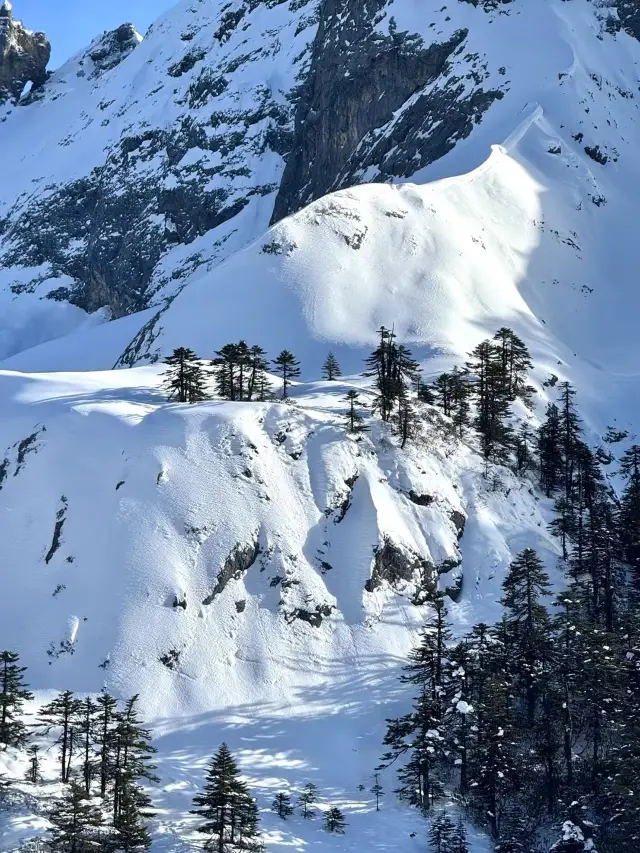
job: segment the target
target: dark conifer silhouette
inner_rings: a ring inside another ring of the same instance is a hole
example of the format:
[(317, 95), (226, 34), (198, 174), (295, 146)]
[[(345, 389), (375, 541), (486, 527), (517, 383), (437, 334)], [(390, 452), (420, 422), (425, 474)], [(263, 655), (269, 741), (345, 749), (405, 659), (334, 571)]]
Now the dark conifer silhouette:
[(312, 783), (307, 783), (303, 789), (299, 796), (299, 803), (301, 807), (303, 818), (310, 819), (316, 816), (312, 806), (318, 802), (318, 788)]
[(22, 715), (25, 702), (31, 700), (33, 696), (24, 681), (24, 674), (27, 668), (19, 666), (19, 657), (17, 653), (5, 650), (0, 653), (0, 744), (17, 747), (24, 745), (26, 738), (26, 728)]
[(323, 378), (329, 381), (333, 381), (342, 375), (340, 366), (333, 352), (329, 352), (325, 361), (322, 367), (322, 374)]
[(352, 390), (347, 393), (345, 400), (349, 406), (346, 415), (348, 426), (349, 433), (360, 433), (367, 430), (364, 420), (359, 410), (365, 407), (360, 400), (359, 392)]
[(301, 374), (300, 365), (292, 353), (287, 350), (283, 350), (273, 362), (276, 374), (281, 377), (283, 387), (282, 394), (283, 398), (287, 398), (288, 394), (288, 389), (292, 380), (299, 378)]
[(220, 853), (235, 853), (241, 851), (261, 851), (258, 826), (259, 822), (257, 807), (240, 775), (234, 759), (226, 743), (222, 745), (210, 762), (203, 792), (194, 798), (194, 808), (192, 813), (201, 818), (202, 824), (197, 830), (207, 836), (206, 849)]
[(69, 778), (72, 758), (79, 745), (76, 738), (82, 702), (70, 691), (65, 691), (41, 708), (38, 717), (40, 725), (46, 734), (54, 730), (58, 733), (55, 743), (59, 746), (60, 777), (62, 782), (68, 782)]
[(291, 798), (286, 792), (279, 792), (274, 799), (272, 805), (272, 809), (281, 819), (285, 820), (293, 814), (294, 810), (291, 804)]
[(343, 813), (339, 808), (334, 806), (329, 809), (325, 814), (324, 819), (324, 825), (327, 832), (332, 833), (344, 834), (347, 825)]
[(174, 350), (172, 354), (165, 359), (167, 369), (164, 374), (164, 387), (169, 399), (181, 403), (196, 403), (207, 399), (206, 373), (201, 364), (196, 354), (188, 348), (181, 347)]

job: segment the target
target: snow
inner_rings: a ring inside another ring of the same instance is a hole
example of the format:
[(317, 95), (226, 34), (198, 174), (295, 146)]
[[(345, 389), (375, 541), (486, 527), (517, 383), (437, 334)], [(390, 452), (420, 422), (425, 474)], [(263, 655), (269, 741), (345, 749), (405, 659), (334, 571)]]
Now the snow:
[[(487, 87), (507, 78), (511, 90), (447, 156), (398, 185), (378, 184), (373, 166), (364, 185), (327, 196), (266, 232), (274, 195), (256, 198), (226, 226), (167, 252), (155, 269), (156, 307), (116, 321), (40, 296), (72, 283), (49, 268), (0, 270), (0, 458), (0, 554), (8, 575), (0, 605), (0, 645), (19, 648), (39, 703), (65, 687), (85, 694), (106, 687), (125, 698), (137, 692), (157, 738), (162, 782), (155, 793), (154, 852), (189, 850), (196, 840), (188, 810), (210, 754), (227, 739), (260, 800), (269, 850), (423, 851), (427, 825), (387, 793), (379, 816), (368, 791), (380, 754), (385, 718), (406, 711), (408, 695), (398, 673), (431, 610), (411, 604), (412, 582), (365, 591), (376, 549), (388, 538), (403, 552), (441, 565), (462, 561), (440, 579), (443, 587), (462, 576), (462, 596), (447, 606), (456, 635), (499, 617), (502, 578), (513, 556), (527, 546), (536, 547), (558, 585), (557, 544), (548, 534), (549, 504), (505, 469), (488, 478), (474, 444), (453, 440), (432, 411), (423, 439), (403, 452), (378, 422), (360, 442), (345, 433), (344, 396), (353, 387), (370, 399), (370, 387), (358, 374), (381, 324), (390, 325), (418, 353), (428, 377), (461, 360), (478, 341), (507, 324), (523, 338), (533, 353), (538, 414), (551, 394), (543, 383), (552, 373), (574, 383), (593, 440), (611, 423), (634, 432), (637, 421), (638, 361), (635, 212), (640, 176), (635, 148), (640, 45), (625, 34), (603, 35), (596, 8), (585, 0), (529, 0), (494, 16), (465, 2), (424, 14), (424, 2), (395, 0), (397, 26), (440, 38), (468, 26), (470, 50), (490, 57)], [(45, 100), (11, 112), (0, 164), (0, 216), (42, 187), (79, 178), (104, 161), (104, 151), (138, 128), (172, 126), (186, 111), (179, 103), (192, 79), (187, 73), (165, 88), (167, 69), (187, 51), (175, 32), (198, 30), (188, 49), (211, 45), (223, 0), (179, 3), (118, 67), (92, 80), (78, 75), (85, 51), (55, 72)], [(241, 338), (263, 345), (272, 357), (286, 346), (302, 360), (303, 379), (290, 403), (169, 405), (161, 394), (161, 367), (149, 363), (181, 344), (209, 359), (223, 343)], [(229, 61), (265, 41), (262, 60), (242, 65), (217, 108), (251, 106), (266, 78), (279, 97), (293, 87), (300, 57), (316, 28), (297, 29), (305, 10), (260, 5), (215, 56)], [(275, 791), (300, 788), (310, 780), (347, 813), (348, 835), (334, 839), (298, 817), (285, 824), (267, 811)], [(257, 561), (207, 605), (220, 571), (235, 548), (259, 545)], [(43, 823), (27, 810), (0, 828), (3, 850)], [(283, 171), (281, 156), (252, 156), (253, 182), (277, 183)], [(336, 384), (315, 381), (330, 347), (348, 376)], [(158, 171), (166, 189), (178, 187), (182, 178), (162, 160), (138, 168)], [(611, 158), (604, 167), (585, 154), (584, 145), (603, 145)], [(60, 545), (48, 560), (56, 516), (65, 513)], [(472, 853), (488, 853), (491, 844), (471, 828)], [(31, 276), (42, 281), (36, 294), (14, 290)], [(180, 653), (174, 671), (159, 661), (170, 649)], [(23, 758), (3, 754), (1, 764), (13, 773)], [(318, 628), (297, 616), (328, 611)], [(454, 511), (467, 519), (462, 540), (451, 516)], [(410, 492), (435, 498), (428, 507), (411, 502)], [(381, 779), (387, 792), (395, 787), (392, 770)], [(195, 163), (203, 152), (193, 149), (181, 166)], [(187, 601), (186, 611), (171, 606), (177, 595)], [(171, 273), (187, 266), (177, 284)]]
[[(398, 680), (399, 669), (430, 610), (411, 604), (412, 583), (365, 592), (375, 549), (389, 535), (399, 547), (439, 562), (457, 556), (457, 531), (450, 517), (454, 509), (474, 517), (482, 511), (499, 552), (469, 559), (463, 537), (464, 592), (459, 602), (449, 606), (457, 633), (466, 630), (468, 621), (497, 614), (501, 578), (513, 548), (524, 539), (555, 554), (544, 523), (545, 508), (506, 470), (504, 489), (488, 492), (481, 459), (472, 447), (445, 439), (437, 417), (420, 443), (403, 454), (379, 423), (359, 442), (346, 434), (343, 415), (346, 390), (364, 385), (360, 379), (297, 386), (293, 403), (243, 404), (212, 402), (193, 407), (165, 404), (159, 391), (161, 369), (154, 366), (127, 370), (65, 374), (0, 372), (0, 399), (4, 399), (2, 429), (9, 469), (1, 490), (0, 531), (4, 564), (13, 566), (11, 593), (0, 602), (0, 645), (18, 645), (39, 699), (62, 687), (85, 693), (105, 686), (123, 696), (137, 692), (156, 734), (162, 781), (156, 793), (155, 850), (179, 849), (194, 832), (187, 810), (209, 754), (223, 738), (235, 749), (264, 810), (276, 792), (313, 781), (322, 789), (324, 804), (337, 804), (347, 812), (348, 835), (334, 842), (315, 824), (296, 819), (287, 824), (264, 812), (268, 849), (302, 850), (311, 843), (348, 851), (376, 843), (378, 849), (415, 851), (425, 831), (422, 818), (387, 795), (381, 815), (390, 847), (382, 842), (371, 794), (358, 792), (358, 785), (371, 786), (387, 715), (401, 712), (409, 696)], [(218, 572), (234, 547), (258, 540), (261, 552), (256, 563), (206, 606)], [(317, 628), (292, 616), (297, 607), (313, 611), (318, 604), (336, 608)], [(66, 511), (59, 549), (45, 564), (57, 511)], [(180, 652), (178, 668), (169, 671), (158, 659), (171, 648)], [(407, 498), (408, 491), (435, 496), (432, 506), (419, 507)], [(20, 465), (17, 444), (32, 434), (36, 438)], [(176, 594), (187, 599), (186, 611), (171, 607)], [(339, 516), (355, 475), (351, 499), (342, 521)], [(15, 602), (28, 602), (29, 620)], [(489, 849), (478, 835), (475, 852)], [(382, 782), (392, 790), (392, 773)]]

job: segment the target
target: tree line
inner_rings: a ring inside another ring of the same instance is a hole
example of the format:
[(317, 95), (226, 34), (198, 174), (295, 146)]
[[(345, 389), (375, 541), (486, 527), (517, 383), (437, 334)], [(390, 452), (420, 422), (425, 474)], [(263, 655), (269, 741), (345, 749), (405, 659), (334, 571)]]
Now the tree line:
[[(27, 724), (24, 718), (24, 704), (34, 698), (25, 680), (26, 667), (21, 666), (18, 653), (3, 650), (0, 654), (0, 745), (26, 750), (28, 758), (27, 781), (37, 786), (43, 782), (42, 749), (56, 749), (59, 782), (64, 786), (62, 796), (55, 798), (48, 813), (51, 829), (47, 838), (31, 840), (37, 849), (55, 853), (145, 853), (152, 845), (148, 822), (153, 815), (150, 797), (144, 785), (158, 782), (151, 734), (140, 719), (137, 695), (122, 704), (105, 691), (96, 696), (79, 697), (67, 690), (39, 708), (34, 721)], [(194, 797), (191, 813), (198, 818), (197, 831), (206, 836), (204, 848), (222, 853), (263, 853), (258, 807), (227, 745), (223, 743), (209, 762), (203, 790)], [(319, 802), (319, 791), (313, 783), (307, 783), (299, 794), (298, 805), (302, 817), (309, 821), (316, 817), (315, 805)], [(347, 826), (343, 812), (335, 805), (323, 811), (324, 829), (330, 833), (344, 833)], [(289, 793), (279, 792), (271, 806), (285, 821), (294, 811)], [(0, 782), (1, 803), (8, 805), (11, 782), (3, 778)], [(377, 778), (372, 788), (378, 810), (382, 789)]]
[[(365, 404), (357, 390), (350, 390), (345, 398), (348, 428), (351, 433), (364, 432), (366, 428), (362, 413), (368, 409), (393, 426), (400, 438), (402, 448), (418, 433), (420, 420), (415, 403), (436, 404), (450, 420), (461, 438), (469, 427), (477, 430), (485, 459), (502, 464), (515, 457), (520, 468), (525, 466), (528, 449), (526, 425), (517, 436), (512, 425), (512, 404), (518, 400), (530, 407), (534, 390), (527, 380), (532, 364), (526, 345), (511, 329), (503, 327), (489, 340), (484, 341), (475, 348), (464, 366), (442, 374), (431, 385), (424, 382), (420, 365), (406, 345), (399, 342), (393, 329), (382, 326), (378, 331), (379, 343), (365, 361), (364, 377), (372, 378), (375, 397), (371, 406)], [(241, 341), (236, 344), (225, 344), (206, 368), (193, 350), (178, 348), (166, 360), (164, 387), (170, 400), (185, 403), (197, 403), (209, 398), (209, 380), (213, 379), (217, 397), (233, 401), (265, 401), (273, 398), (268, 375), (270, 368), (282, 381), (282, 398), (287, 399), (291, 383), (301, 376), (300, 363), (290, 351), (284, 350), (270, 363), (263, 348)], [(333, 382), (343, 374), (334, 353), (329, 352), (322, 367), (322, 377)]]
[[(471, 819), (486, 828), (496, 843), (496, 853), (528, 853), (549, 850), (538, 841), (552, 825), (560, 828), (552, 853), (580, 853), (597, 849), (602, 853), (631, 853), (639, 848), (640, 828), (640, 603), (640, 446), (634, 445), (622, 454), (618, 472), (626, 486), (618, 500), (601, 467), (612, 462), (611, 455), (587, 445), (571, 385), (563, 382), (556, 402), (550, 403), (538, 432), (528, 435), (522, 468), (554, 502), (555, 513), (550, 527), (560, 543), (566, 587), (555, 597), (542, 561), (534, 550), (526, 548), (513, 560), (503, 584), (502, 617), (496, 625), (477, 624), (460, 642), (452, 643), (444, 596), (435, 594), (434, 617), (405, 666), (401, 681), (414, 687), (413, 707), (402, 717), (388, 721), (382, 766), (398, 766), (399, 796), (430, 814), (446, 794), (455, 798)], [(432, 848), (449, 853), (455, 842), (432, 842)], [(511, 390), (527, 392), (523, 374)], [(439, 385), (451, 392), (450, 377)]]

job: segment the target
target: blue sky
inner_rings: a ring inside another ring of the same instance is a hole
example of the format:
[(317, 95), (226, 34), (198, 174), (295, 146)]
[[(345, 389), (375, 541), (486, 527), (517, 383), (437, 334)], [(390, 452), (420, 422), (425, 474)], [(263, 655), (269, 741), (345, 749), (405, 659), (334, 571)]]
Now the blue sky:
[(163, 11), (174, 5), (177, 0), (58, 0), (11, 0), (15, 17), (23, 21), (29, 29), (45, 31), (52, 44), (52, 58), (49, 68), (55, 68), (76, 52), (87, 45), (93, 38), (104, 30), (114, 28), (122, 23), (131, 21), (142, 34)]

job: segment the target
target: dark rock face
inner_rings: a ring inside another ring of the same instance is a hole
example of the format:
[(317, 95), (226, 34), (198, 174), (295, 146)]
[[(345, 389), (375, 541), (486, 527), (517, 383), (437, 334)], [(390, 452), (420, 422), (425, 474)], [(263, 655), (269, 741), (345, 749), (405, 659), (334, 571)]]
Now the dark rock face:
[[(391, 17), (388, 36), (378, 30), (389, 0), (324, 0), (318, 32), (314, 45), (311, 72), (299, 92), (294, 139), (271, 221), (277, 221), (330, 191), (356, 184), (371, 166), (379, 173), (372, 179), (380, 181), (409, 176), (445, 154), (470, 132), (483, 113), (502, 92), (481, 90), (482, 74), (473, 68), (479, 86), (469, 94), (463, 80), (453, 77), (411, 103), (390, 131), (387, 127), (396, 112), (426, 86), (447, 75), (450, 61), (462, 47), (469, 32), (460, 29), (446, 42), (426, 45), (418, 35), (397, 32)], [(430, 133), (431, 126), (438, 126), (435, 134)]]
[(392, 587), (402, 582), (415, 583), (418, 587), (433, 590), (436, 582), (437, 572), (434, 566), (428, 561), (416, 554), (405, 552), (387, 537), (384, 541), (376, 550), (371, 577), (365, 585), (366, 592), (372, 592), (379, 588), (385, 580)]
[[(160, 91), (181, 107), (181, 117), (165, 127), (133, 120), (105, 148), (102, 162), (87, 174), (65, 184), (49, 183), (41, 193), (23, 194), (0, 217), (0, 267), (15, 269), (10, 286), (14, 294), (37, 292), (43, 281), (61, 277), (61, 285), (47, 292), (45, 298), (72, 302), (90, 313), (107, 305), (114, 319), (154, 305), (165, 311), (185, 280), (202, 264), (212, 265), (225, 258), (227, 240), (234, 234), (235, 218), (262, 197), (275, 196), (274, 222), (330, 191), (368, 181), (385, 181), (408, 176), (445, 154), (467, 135), (501, 92), (481, 88), (488, 74), (485, 58), (465, 54), (467, 31), (460, 30), (429, 45), (418, 35), (397, 31), (392, 0), (245, 0), (224, 9), (213, 24), (210, 42), (196, 41), (197, 25), (174, 35), (181, 48), (172, 55), (157, 86), (121, 109), (132, 109)], [(252, 16), (286, 3), (292, 14), (303, 12), (295, 34), (309, 32), (306, 48), (293, 59), (298, 87), (286, 93), (258, 83), (249, 96), (237, 85), (246, 65), (267, 63), (280, 46), (280, 31), (271, 32), (263, 45), (248, 38), (225, 55), (222, 51), (243, 31), (251, 32)], [(43, 82), (50, 48), (43, 35), (28, 35), (5, 6), (0, 19), (0, 104), (4, 79), (10, 79), (10, 97), (18, 97), (26, 81)], [(140, 40), (132, 25), (126, 24), (96, 40), (78, 61), (78, 77), (104, 78), (130, 54)], [(210, 233), (205, 253), (196, 250), (164, 268), (162, 260), (176, 246), (187, 245)], [(119, 119), (106, 98), (82, 121), (108, 126)], [(127, 364), (148, 356), (155, 332), (151, 326), (125, 359)], [(28, 109), (39, 109), (39, 102), (62, 97), (45, 84), (20, 102)], [(282, 180), (278, 168), (263, 170), (261, 164), (273, 151), (286, 159)], [(30, 41), (29, 49), (19, 54), (20, 74), (10, 48), (17, 35)], [(58, 144), (74, 146), (82, 132), (73, 132)], [(488, 13), (497, 6), (489, 0), (478, 0)], [(32, 271), (45, 270), (40, 278)]]
[(640, 0), (618, 0), (617, 4), (618, 20), (616, 21), (612, 19), (612, 25), (615, 29), (619, 27), (640, 41)]
[(94, 45), (89, 53), (89, 57), (94, 66), (91, 76), (96, 76), (102, 72), (116, 67), (139, 44), (139, 38), (134, 26), (130, 23), (125, 23), (115, 30), (105, 33), (101, 39)]
[(18, 100), (26, 84), (30, 82), (36, 87), (43, 84), (47, 76), (46, 68), (50, 58), (51, 46), (44, 33), (30, 33), (21, 22), (13, 18), (10, 3), (4, 2), (0, 7), (0, 105), (9, 100)]
[(216, 584), (211, 594), (203, 600), (203, 605), (208, 605), (212, 603), (216, 597), (223, 592), (229, 582), (233, 579), (237, 579), (243, 576), (251, 567), (256, 561), (260, 553), (260, 547), (257, 538), (255, 541), (245, 545), (238, 544), (230, 554), (226, 560), (224, 565), (217, 578)]

